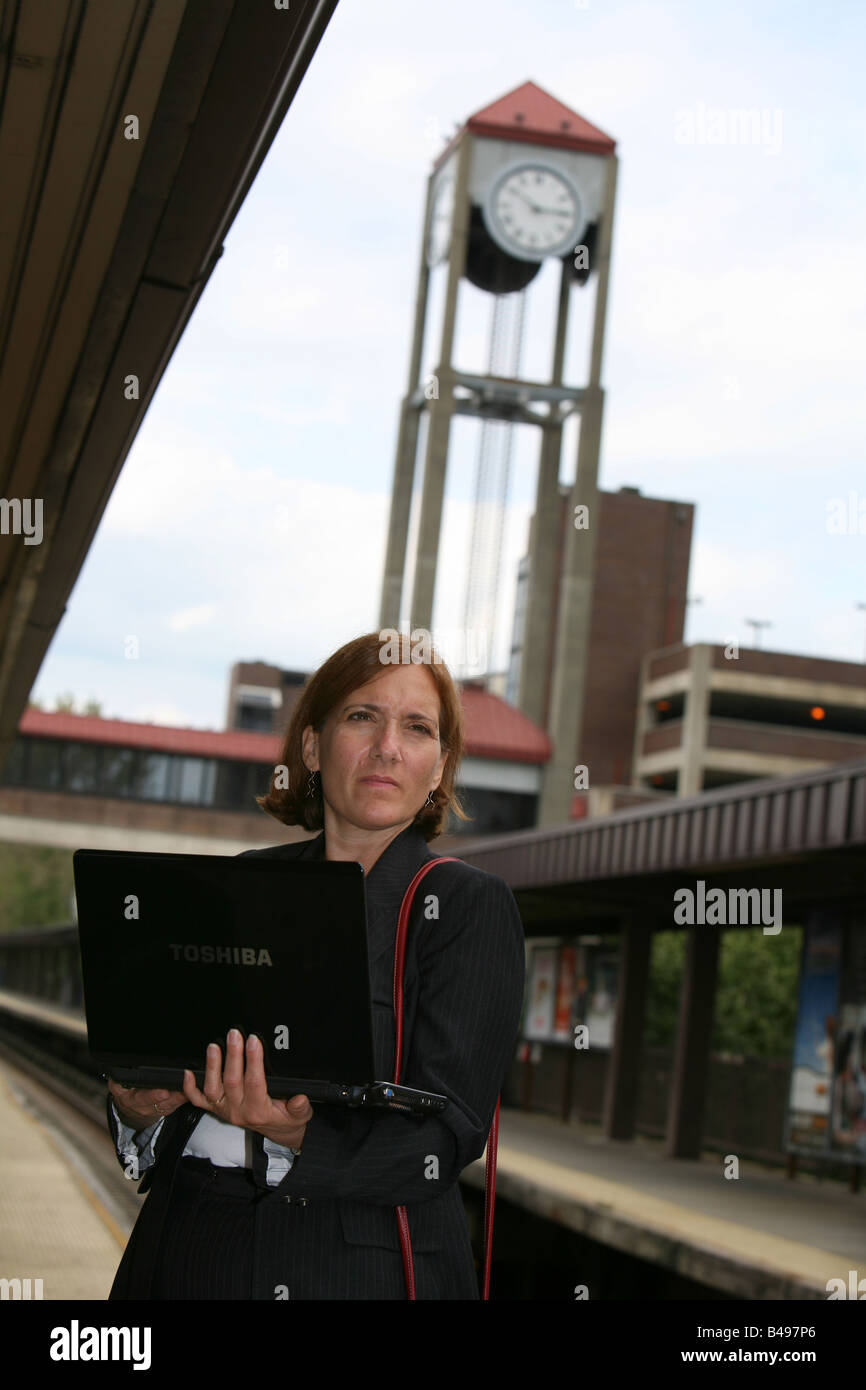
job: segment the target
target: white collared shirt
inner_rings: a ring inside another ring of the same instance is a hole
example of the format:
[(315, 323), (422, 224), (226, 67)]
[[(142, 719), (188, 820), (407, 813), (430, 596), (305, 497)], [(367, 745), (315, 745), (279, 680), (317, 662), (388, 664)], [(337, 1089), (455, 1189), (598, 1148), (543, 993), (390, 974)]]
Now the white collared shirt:
[[(265, 1136), (219, 1120), (204, 1111), (187, 1142), (182, 1155), (207, 1159), (216, 1167), (253, 1168), (253, 1145), (260, 1140), (267, 1160), (267, 1186), (277, 1186), (291, 1169), (295, 1158), (290, 1149), (275, 1143)], [(153, 1146), (164, 1121), (164, 1116), (147, 1128), (137, 1131), (121, 1122), (112, 1099), (111, 1108), (117, 1128), (116, 1147), (133, 1178), (137, 1178), (154, 1163)]]

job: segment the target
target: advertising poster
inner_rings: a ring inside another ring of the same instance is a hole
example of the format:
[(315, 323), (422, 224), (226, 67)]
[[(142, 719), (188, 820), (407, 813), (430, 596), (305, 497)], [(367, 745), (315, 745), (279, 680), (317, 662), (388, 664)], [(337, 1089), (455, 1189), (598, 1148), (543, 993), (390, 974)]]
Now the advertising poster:
[(561, 946), (537, 947), (532, 951), (529, 965), (523, 1035), (527, 1039), (573, 1043), (574, 1023), (587, 1024), (590, 1048), (609, 1048), (613, 1041), (618, 971), (618, 959), (616, 951), (566, 944)]
[(834, 1060), (830, 1142), (831, 1154), (856, 1158), (862, 1162), (866, 1161), (866, 1004), (845, 1004), (840, 1008)]
[(530, 1039), (548, 1040), (552, 1035), (553, 1025), (558, 951), (556, 947), (540, 947), (533, 950), (529, 984), (529, 1005), (527, 1010), (525, 1036)]
[(589, 987), (585, 1021), (588, 1025), (590, 1048), (609, 1048), (613, 1046), (618, 969), (618, 959), (616, 953), (603, 950), (590, 953), (588, 963)]
[(797, 1022), (788, 1106), (786, 1146), (790, 1152), (829, 1154), (834, 1072), (837, 1058), (836, 1027), (838, 1013), (842, 933), (839, 925), (816, 915), (805, 928)]
[(572, 1014), (575, 996), (576, 980), (576, 950), (573, 946), (567, 945), (562, 947), (560, 954), (558, 987), (557, 989), (554, 1024), (554, 1037), (558, 1040), (571, 1042), (573, 1036), (572, 1029)]

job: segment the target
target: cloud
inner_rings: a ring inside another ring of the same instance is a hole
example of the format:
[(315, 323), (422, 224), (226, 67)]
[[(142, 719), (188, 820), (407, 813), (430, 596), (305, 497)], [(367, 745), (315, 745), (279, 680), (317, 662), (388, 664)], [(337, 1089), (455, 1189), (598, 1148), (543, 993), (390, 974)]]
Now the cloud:
[[(690, 625), (713, 641), (747, 615), (775, 620), (769, 635), (795, 651), (825, 641), (854, 656), (845, 609), (859, 594), (854, 545), (824, 543), (825, 499), (861, 485), (865, 278), (862, 273), (863, 106), (850, 16), (820, 31), (779, 5), (769, 19), (737, 0), (719, 17), (688, 2), (619, 6), (446, 0), (434, 8), (371, 0), (363, 6), (338, 6), (290, 111), (226, 240), (226, 249), (179, 344), (119, 479), (46, 665), (61, 689), (85, 690), (124, 710), (166, 710), (169, 721), (221, 725), (229, 665), (247, 656), (310, 668), (346, 639), (377, 626), (399, 404), (405, 389), (426, 183), (432, 157), (467, 116), (530, 77), (618, 140), (621, 160), (603, 379), (606, 391), (600, 486), (619, 476), (653, 496), (674, 495), (698, 503), (692, 588), (705, 602), (690, 612)], [(444, 504), (434, 621), (454, 629), (462, 621), (476, 455), (474, 426), (455, 420)], [(672, 113), (699, 102), (783, 109), (785, 142), (777, 159), (754, 149), (677, 146)], [(523, 553), (540, 437), (529, 429), (520, 435), (503, 537), (496, 665), (507, 659), (517, 558)], [(528, 375), (548, 378), (555, 296), (544, 272), (528, 291), (523, 363)], [(484, 364), (489, 348), (489, 300), (464, 285), (458, 315), (457, 366)], [(593, 286), (573, 294), (566, 380), (585, 383)], [(441, 278), (432, 288), (426, 359), (437, 356)], [(128, 631), (142, 635), (142, 661), (123, 662), (121, 642)], [(574, 467), (570, 442), (561, 471)]]
[(192, 727), (201, 728), (208, 727), (196, 722), (191, 721), (188, 710), (175, 702), (154, 701), (132, 706), (128, 713), (121, 717), (132, 722), (151, 723), (157, 725), (176, 727)]
[(217, 605), (208, 603), (177, 611), (167, 617), (166, 625), (172, 632), (184, 632), (196, 627), (210, 625), (217, 614), (218, 610)]

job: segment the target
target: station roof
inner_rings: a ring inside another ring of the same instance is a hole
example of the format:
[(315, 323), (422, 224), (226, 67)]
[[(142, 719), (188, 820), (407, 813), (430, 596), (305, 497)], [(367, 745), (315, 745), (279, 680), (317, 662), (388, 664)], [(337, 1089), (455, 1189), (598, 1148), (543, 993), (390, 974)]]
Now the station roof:
[[(272, 763), (276, 760), (282, 740), (280, 735), (238, 730), (218, 731), (108, 719), (71, 713), (41, 711), (29, 706), (19, 722), (19, 733), (28, 736), (128, 747), (191, 756)], [(465, 756), (499, 761), (542, 764), (550, 757), (551, 747), (547, 735), (522, 713), (497, 696), (475, 685), (467, 685), (461, 691), (466, 741)]]
[(466, 724), (467, 756), (539, 764), (547, 763), (552, 753), (552, 744), (546, 732), (534, 723), (526, 714), (476, 683), (466, 681), (461, 688), (461, 700)]
[(781, 890), (785, 922), (792, 923), (811, 906), (836, 902), (855, 912), (861, 925), (866, 928), (866, 760), (861, 759), (787, 777), (750, 780), (690, 796), (641, 805), (603, 817), (460, 842), (456, 851), (465, 861), (503, 878), (515, 893), (528, 934), (542, 935), (617, 927), (624, 920), (673, 930), (673, 892), (703, 879), (707, 887)]
[[(198, 3), (194, 0), (51, 0), (20, 0), (0, 8), (0, 177), (4, 224), (0, 247), (0, 497), (42, 500), (43, 538), (37, 545), (6, 535), (0, 548), (0, 765), (129, 450), (181, 334), (222, 252), (223, 242), (306, 72), (338, 0), (293, 0), (289, 9), (243, 0)], [(127, 399), (126, 378), (133, 372), (139, 380), (139, 399)]]

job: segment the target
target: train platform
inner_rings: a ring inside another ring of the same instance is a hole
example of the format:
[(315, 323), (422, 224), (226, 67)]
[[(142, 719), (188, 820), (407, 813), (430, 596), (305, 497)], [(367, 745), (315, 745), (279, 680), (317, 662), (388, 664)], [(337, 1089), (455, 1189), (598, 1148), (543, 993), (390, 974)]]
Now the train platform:
[[(706, 1155), (697, 1161), (666, 1158), (662, 1142), (639, 1137), (633, 1142), (611, 1142), (591, 1127), (562, 1123), (550, 1116), (505, 1109), (501, 1115), (496, 1195), (591, 1239), (738, 1298), (758, 1300), (827, 1300), (829, 1279), (866, 1278), (866, 1195), (852, 1193), (840, 1184), (801, 1174), (793, 1181), (765, 1166), (741, 1160), (737, 1179), (726, 1179), (723, 1155)], [(34, 1107), (13, 1068), (0, 1061), (0, 1279), (30, 1281), (30, 1297), (37, 1297), (35, 1280), (40, 1280), (43, 1299), (105, 1300), (132, 1224), (119, 1219), (99, 1180)], [(485, 1167), (481, 1159), (465, 1171), (463, 1181), (483, 1188)]]
[[(106, 1300), (128, 1235), (105, 1208), (83, 1170), (81, 1161), (32, 1111), (12, 1069), (0, 1061), (0, 1278), (3, 1298), (26, 1297), (50, 1300)], [(21, 1280), (20, 1290), (12, 1283)]]
[[(866, 1194), (852, 1192), (840, 1184), (801, 1173), (792, 1181), (778, 1170), (740, 1160), (738, 1178), (726, 1178), (723, 1155), (704, 1155), (699, 1161), (666, 1158), (661, 1140), (610, 1141), (591, 1127), (564, 1123), (546, 1115), (507, 1109), (501, 1113), (496, 1193), (512, 1202), (587, 1237), (739, 1298), (759, 1300), (828, 1299), (828, 1280), (841, 1279), (850, 1291), (852, 1269), (857, 1279), (866, 1278)], [(485, 1168), (480, 1160), (465, 1171), (464, 1180), (483, 1189)]]

